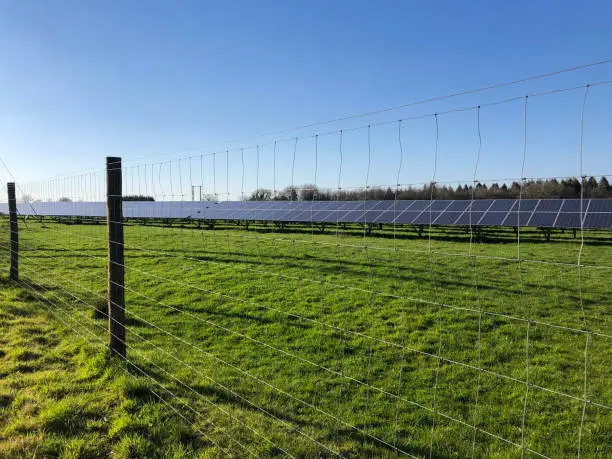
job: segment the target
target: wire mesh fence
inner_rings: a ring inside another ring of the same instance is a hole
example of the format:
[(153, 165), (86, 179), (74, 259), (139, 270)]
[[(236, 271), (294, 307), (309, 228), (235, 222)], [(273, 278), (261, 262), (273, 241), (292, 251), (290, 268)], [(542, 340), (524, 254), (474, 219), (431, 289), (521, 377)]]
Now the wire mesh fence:
[[(602, 118), (611, 84), (604, 81), (498, 99), (488, 95), (482, 103), (462, 104), (440, 100), (432, 111), (368, 114), (367, 120), (341, 119), (328, 129), (276, 138), (192, 156), (123, 165), (124, 218), (116, 220), (97, 210), (107, 199), (104, 169), (17, 186), (22, 208), (32, 207), (20, 220), (19, 282), (33, 291), (55, 316), (82, 338), (106, 345), (110, 338), (124, 343), (126, 368), (152, 381), (157, 399), (214, 444), (220, 455), (348, 456), (588, 456), (609, 454), (612, 399), (609, 388), (612, 328), (609, 317), (612, 242), (609, 230), (584, 228), (585, 202), (609, 196), (609, 164), (601, 164), (601, 151), (611, 138)], [(113, 333), (115, 317), (109, 317), (107, 219), (124, 230), (125, 338)], [(533, 211), (529, 199), (575, 198), (580, 225), (566, 228), (522, 224), (521, 212)], [(516, 198), (516, 225), (480, 225), (483, 212), (473, 203), (486, 199)], [(270, 212), (268, 218), (244, 219), (239, 212), (213, 219), (196, 214), (223, 202), (250, 203), (252, 209)], [(363, 219), (373, 200), (386, 200), (391, 221), (377, 225)], [(445, 212), (458, 200), (470, 202), (451, 224), (435, 224), (442, 210), (429, 202), (443, 202)], [(414, 224), (400, 220), (405, 199), (424, 200)], [(151, 215), (134, 217), (124, 211), (129, 201), (151, 202)], [(3, 269), (8, 268), (9, 222), (2, 218), (1, 236)], [(306, 202), (301, 220), (275, 219), (273, 211), (289, 211)], [(350, 211), (340, 212), (347, 202), (359, 203)], [(325, 201), (326, 219), (315, 216)], [(45, 214), (37, 213), (38, 200), (45, 203)]]

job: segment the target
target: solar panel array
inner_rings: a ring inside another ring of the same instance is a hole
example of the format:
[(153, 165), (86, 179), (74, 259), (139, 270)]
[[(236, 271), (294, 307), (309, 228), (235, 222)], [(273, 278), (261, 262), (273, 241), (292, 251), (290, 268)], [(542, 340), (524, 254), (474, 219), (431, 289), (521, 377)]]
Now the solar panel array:
[[(262, 221), (308, 223), (357, 223), (382, 224), (503, 226), (510, 227), (581, 228), (580, 216), (583, 215), (583, 226), (587, 228), (612, 229), (612, 199), (584, 199), (581, 210), (580, 199), (504, 199), (498, 200), (485, 199), (481, 200), (394, 200), (372, 201), (238, 201), (210, 202), (177, 201), (155, 202), (124, 201), (124, 216), (128, 218), (154, 218), (173, 219)], [(106, 217), (106, 208), (104, 202), (54, 202), (25, 204), (18, 205), (18, 212), (23, 215), (32, 215), (62, 217)], [(0, 214), (8, 214), (8, 204), (0, 204)]]

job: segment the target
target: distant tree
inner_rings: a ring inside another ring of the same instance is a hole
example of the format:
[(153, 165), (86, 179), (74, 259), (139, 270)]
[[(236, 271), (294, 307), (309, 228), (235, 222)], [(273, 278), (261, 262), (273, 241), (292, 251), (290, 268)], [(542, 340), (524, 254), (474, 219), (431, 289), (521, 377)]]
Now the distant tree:
[(584, 188), (581, 179), (574, 177), (565, 178), (560, 181), (554, 178), (550, 179), (527, 180), (523, 182), (515, 181), (511, 183), (493, 183), (489, 185), (480, 181), (474, 184), (458, 184), (456, 187), (429, 183), (417, 188), (410, 186), (403, 188), (381, 187), (341, 189), (323, 189), (311, 184), (305, 184), (298, 188), (294, 187), (287, 187), (273, 196), (269, 196), (269, 190), (256, 190), (249, 199), (265, 200), (269, 199), (280, 200), (304, 201), (313, 200), (337, 200), (341, 201), (350, 200), (354, 201), (365, 200), (398, 200), (431, 199), (459, 200), (472, 199), (504, 199), (521, 197), (525, 199), (556, 199), (579, 198), (582, 190), (587, 198), (599, 198), (612, 197), (612, 188), (607, 177), (603, 175), (598, 182), (594, 177), (590, 177), (584, 183)]
[(318, 199), (319, 190), (317, 186), (313, 184), (304, 184), (299, 188), (298, 192), (298, 196), (299, 200), (304, 201), (310, 201)]
[(201, 200), (203, 202), (214, 202), (218, 201), (218, 195), (211, 193), (206, 193), (202, 195)]
[(29, 203), (33, 201), (33, 200), (32, 196), (25, 194), (26, 195), (22, 195), (20, 200), (18, 201), (21, 203)]
[(393, 191), (389, 186), (385, 191), (383, 198), (385, 200), (391, 200), (395, 199), (395, 191)]
[(61, 197), (57, 200), (60, 202), (72, 202), (72, 199), (71, 199), (67, 197)]
[(155, 200), (152, 196), (138, 195), (126, 195), (128, 196), (123, 196), (123, 201), (155, 201)]
[(297, 201), (298, 199), (298, 192), (296, 188), (291, 186), (289, 186), (284, 189), (280, 191), (274, 199), (277, 200), (293, 201)]
[(258, 189), (254, 191), (253, 191), (249, 197), (248, 200), (253, 201), (268, 201), (272, 199), (272, 191), (268, 189)]

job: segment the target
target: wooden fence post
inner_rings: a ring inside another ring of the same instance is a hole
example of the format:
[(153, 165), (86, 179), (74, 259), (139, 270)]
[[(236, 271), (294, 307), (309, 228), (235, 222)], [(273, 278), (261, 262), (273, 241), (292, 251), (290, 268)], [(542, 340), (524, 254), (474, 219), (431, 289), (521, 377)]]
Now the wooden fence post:
[(9, 214), (10, 245), (10, 279), (14, 280), (18, 280), (18, 253), (19, 249), (18, 236), (18, 227), (16, 203), (15, 190), (15, 183), (9, 182), (7, 185), (8, 194)]
[(115, 157), (106, 157), (107, 206), (108, 256), (108, 302), (109, 332), (110, 336), (109, 347), (111, 354), (115, 353), (124, 358), (126, 354), (125, 333), (124, 271), (124, 239), (122, 205), (122, 177), (121, 158)]

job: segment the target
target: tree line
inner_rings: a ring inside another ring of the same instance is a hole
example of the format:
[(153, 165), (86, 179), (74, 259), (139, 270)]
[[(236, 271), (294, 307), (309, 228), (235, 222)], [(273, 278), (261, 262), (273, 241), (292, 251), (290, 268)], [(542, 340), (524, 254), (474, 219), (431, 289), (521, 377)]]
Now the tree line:
[[(482, 199), (515, 199), (520, 197), (526, 199), (579, 199), (581, 195), (585, 198), (612, 198), (612, 187), (606, 177), (602, 176), (599, 180), (592, 176), (584, 179), (584, 187), (579, 179), (575, 177), (563, 179), (529, 180), (522, 184), (516, 181), (512, 182), (509, 186), (505, 183), (494, 183), (490, 184), (478, 182), (475, 186), (466, 184), (454, 187), (444, 184), (429, 183), (419, 188), (410, 186), (409, 187), (387, 188), (376, 187), (365, 189), (335, 190), (318, 187), (312, 184), (305, 184), (298, 187), (287, 187), (275, 193), (269, 189), (257, 189), (243, 199), (245, 200), (260, 201), (278, 200), (283, 201), (301, 201), (318, 200), (323, 201), (380, 200), (405, 200), (434, 199), (457, 200)], [(154, 196), (138, 195), (123, 196), (123, 201), (155, 201)], [(24, 195), (19, 202), (43, 202), (39, 200), (33, 200), (29, 195)], [(215, 195), (205, 195), (202, 200), (213, 201), (217, 199)], [(69, 197), (60, 197), (59, 202), (72, 202)]]
[(257, 189), (245, 199), (262, 201), (275, 200), (303, 201), (312, 200), (376, 200), (395, 200), (439, 199), (456, 200), (483, 199), (515, 199), (520, 197), (525, 199), (580, 198), (582, 193), (583, 198), (612, 198), (612, 188), (607, 178), (603, 176), (598, 180), (594, 177), (585, 178), (583, 187), (580, 179), (575, 177), (558, 180), (554, 178), (543, 180), (529, 180), (522, 183), (514, 181), (509, 186), (505, 183), (494, 183), (490, 184), (477, 182), (475, 186), (466, 184), (454, 187), (449, 185), (432, 183), (426, 184), (419, 188), (414, 187), (354, 189), (348, 190), (335, 190), (320, 188), (312, 184), (307, 184), (297, 187), (287, 187), (275, 193), (269, 189)]

